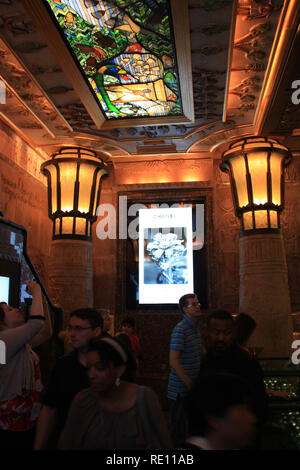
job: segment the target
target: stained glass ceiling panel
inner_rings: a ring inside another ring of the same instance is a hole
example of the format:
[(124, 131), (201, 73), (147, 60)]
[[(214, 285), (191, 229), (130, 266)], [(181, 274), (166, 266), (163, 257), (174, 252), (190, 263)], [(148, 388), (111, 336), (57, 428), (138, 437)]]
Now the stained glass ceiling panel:
[(98, 99), (105, 117), (109, 120), (136, 118), (179, 116), (183, 114), (172, 29), (169, 0), (69, 0), (61, 1), (43, 0), (50, 6), (58, 25), (76, 57), (83, 73)]

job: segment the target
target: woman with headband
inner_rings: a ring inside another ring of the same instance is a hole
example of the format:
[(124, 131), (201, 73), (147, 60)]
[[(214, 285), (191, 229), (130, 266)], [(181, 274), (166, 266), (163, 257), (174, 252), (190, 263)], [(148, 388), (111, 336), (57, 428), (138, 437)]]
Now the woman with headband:
[(88, 374), (91, 387), (80, 392), (76, 396), (71, 406), (66, 423), (59, 442), (58, 448), (68, 450), (121, 450), (168, 449), (172, 447), (165, 421), (157, 396), (150, 388), (119, 380), (126, 370), (127, 356), (124, 348), (119, 341), (114, 338), (104, 337), (92, 342), (89, 347), (87, 359)]

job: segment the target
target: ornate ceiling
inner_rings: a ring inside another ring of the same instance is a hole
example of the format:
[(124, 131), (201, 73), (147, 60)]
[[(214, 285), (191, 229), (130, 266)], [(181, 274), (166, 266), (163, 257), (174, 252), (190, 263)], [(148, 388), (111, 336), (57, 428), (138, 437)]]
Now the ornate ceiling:
[(176, 62), (176, 53), (173, 39), (174, 33), (171, 21), (171, 13), (168, 0), (152, 1), (117, 1), (113, 2), (109, 0), (92, 2), (65, 0), (63, 4), (52, 0), (44, 0), (51, 9), (50, 13), (75, 56), (78, 66), (91, 87), (105, 117), (108, 121), (150, 117), (183, 116)]
[[(179, 73), (184, 112), (175, 122), (170, 116), (152, 117), (150, 121), (137, 118), (107, 122), (92, 90), (80, 71), (69, 48), (67, 47), (42, 0), (0, 0), (0, 117), (36, 149), (44, 151), (48, 155), (59, 147), (66, 145), (79, 145), (99, 151), (114, 161), (121, 158), (142, 159), (151, 155), (168, 155), (173, 159), (189, 153), (196, 157), (208, 152), (216, 156), (228, 141), (243, 135), (267, 133), (278, 138), (294, 150), (298, 149), (300, 129), (299, 104), (292, 102), (292, 82), (300, 78), (298, 54), (300, 43), (299, 24), (300, 2), (295, 0), (171, 0), (170, 7), (172, 12)], [(142, 2), (149, 6), (149, 29), (157, 26), (160, 1)], [(106, 1), (82, 0), (87, 8), (102, 9)], [(140, 4), (141, 0), (109, 0), (110, 5)], [(61, 8), (64, 1), (52, 2)]]

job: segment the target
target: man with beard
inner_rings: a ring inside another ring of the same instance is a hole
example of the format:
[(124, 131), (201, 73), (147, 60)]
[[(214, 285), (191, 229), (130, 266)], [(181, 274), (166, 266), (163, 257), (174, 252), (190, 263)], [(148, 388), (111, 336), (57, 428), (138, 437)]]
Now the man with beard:
[(254, 410), (261, 424), (267, 419), (267, 396), (263, 379), (263, 373), (258, 361), (245, 350), (240, 347), (236, 341), (236, 329), (234, 319), (228, 311), (222, 310), (216, 310), (209, 315), (207, 319), (207, 354), (201, 361), (200, 375), (213, 372), (226, 372), (244, 378), (249, 384), (254, 396)]

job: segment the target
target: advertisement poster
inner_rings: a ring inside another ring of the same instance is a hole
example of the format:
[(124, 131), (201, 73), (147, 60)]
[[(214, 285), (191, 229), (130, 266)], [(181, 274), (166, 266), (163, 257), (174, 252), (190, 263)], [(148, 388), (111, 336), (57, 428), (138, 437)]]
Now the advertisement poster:
[(141, 209), (139, 212), (139, 304), (177, 304), (180, 297), (184, 294), (194, 292), (193, 282), (192, 207), (187, 208), (175, 208)]

